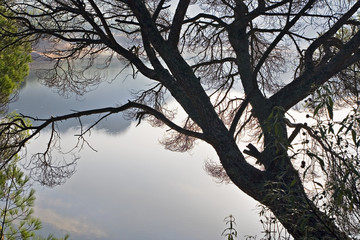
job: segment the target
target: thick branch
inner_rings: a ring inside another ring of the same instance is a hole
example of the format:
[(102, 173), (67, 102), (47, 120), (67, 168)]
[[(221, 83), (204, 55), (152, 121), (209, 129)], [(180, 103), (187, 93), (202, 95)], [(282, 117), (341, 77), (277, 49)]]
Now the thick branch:
[(155, 23), (156, 22), (156, 18), (157, 19), (159, 15), (161, 10), (164, 8), (163, 6), (165, 2), (165, 0), (161, 0), (158, 5), (156, 9), (153, 14), (152, 19)]
[(308, 48), (305, 53), (305, 62), (306, 66), (309, 70), (313, 68), (313, 54), (317, 48), (318, 48), (331, 37), (342, 27), (347, 23), (348, 19), (352, 17), (357, 11), (360, 7), (360, 1), (357, 1), (350, 10), (343, 15), (332, 27), (321, 36), (314, 41)]
[(171, 26), (168, 40), (172, 46), (172, 47), (176, 48), (178, 44), (180, 37), (181, 28), (183, 23), (186, 12), (190, 3), (190, 0), (180, 0), (177, 7), (172, 23), (172, 26)]
[(285, 110), (289, 109), (307, 96), (313, 91), (321, 85), (327, 81), (336, 74), (360, 60), (360, 30), (353, 37), (350, 41), (346, 43), (340, 51), (327, 63), (316, 67), (311, 71), (305, 71), (303, 75), (300, 76), (287, 85), (271, 97), (269, 101), (272, 101), (275, 106), (282, 106)]

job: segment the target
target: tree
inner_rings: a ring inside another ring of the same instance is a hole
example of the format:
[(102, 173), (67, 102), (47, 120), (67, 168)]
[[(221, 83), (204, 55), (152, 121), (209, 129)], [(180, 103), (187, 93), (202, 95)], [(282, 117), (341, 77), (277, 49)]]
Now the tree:
[[(1, 2), (0, 7), (0, 33), (4, 36), (0, 40), (0, 114), (2, 115), (1, 122), (3, 123), (12, 118), (13, 114), (6, 116), (7, 107), (13, 96), (15, 96), (18, 89), (29, 73), (29, 64), (31, 61), (31, 46), (30, 42), (26, 41), (27, 39), (14, 36), (6, 36), (11, 32), (19, 32), (19, 27), (16, 21), (2, 16), (6, 14), (13, 16), (10, 10), (9, 12)], [(3, 146), (12, 141), (16, 142), (23, 137), (25, 132), (13, 135), (1, 135), (0, 141)], [(0, 151), (3, 161), (15, 159), (16, 154), (9, 148), (2, 148)]]
[[(11, 99), (10, 95), (13, 95), (20, 86), (29, 72), (29, 67), (28, 65), (31, 60), (31, 43), (17, 43), (18, 39), (15, 37), (5, 37), (0, 40), (0, 100), (1, 104), (0, 109), (1, 113), (4, 113), (7, 109), (7, 105)], [(4, 34), (10, 31), (15, 33), (17, 30), (17, 26), (13, 21), (9, 20), (2, 16), (0, 16), (0, 32)], [(6, 12), (6, 10), (2, 5), (0, 8), (0, 12)]]
[[(50, 235), (46, 238), (35, 235), (36, 231), (41, 229), (41, 221), (33, 216), (34, 211), (33, 207), (35, 200), (35, 190), (31, 188), (31, 184), (30, 177), (25, 175), (23, 171), (17, 165), (20, 157), (10, 149), (1, 149), (0, 162), (6, 161), (8, 163), (4, 167), (0, 169), (0, 239), (6, 239), (10, 240), (14, 239), (30, 239), (65, 240), (69, 237), (67, 235), (63, 238), (56, 238)], [(29, 70), (28, 64), (31, 60), (31, 46), (30, 42), (19, 41), (18, 37), (5, 37), (0, 39), (0, 110), (3, 115), (0, 121), (4, 123), (14, 118), (20, 118), (14, 113), (6, 114), (7, 107), (12, 95), (14, 95), (28, 74)], [(4, 34), (10, 32), (19, 30), (16, 21), (0, 16), (0, 32)], [(22, 131), (12, 136), (6, 135), (0, 135), (0, 141), (3, 146), (12, 141), (16, 142), (28, 135), (27, 131)], [(0, 6), (0, 13), (12, 14), (2, 6)]]
[(35, 231), (41, 229), (41, 223), (38, 219), (33, 217), (33, 206), (35, 199), (34, 190), (27, 191), (30, 186), (29, 177), (25, 176), (23, 172), (16, 165), (16, 161), (12, 161), (4, 170), (0, 172), (0, 186), (1, 192), (0, 196), (1, 210), (0, 219), (1, 226), (0, 235), (0, 239), (22, 239), (29, 239), (35, 236)]
[[(37, 219), (33, 217), (33, 211), (32, 207), (35, 201), (34, 190), (30, 189), (29, 177), (25, 176), (18, 166), (17, 168), (18, 155), (12, 157), (8, 165), (0, 171), (0, 204), (1, 208), (0, 217), (0, 239), (28, 239), (35, 236), (34, 231), (41, 228), (41, 222)], [(10, 100), (10, 96), (15, 92), (28, 74), (29, 70), (28, 64), (31, 59), (30, 53), (31, 49), (31, 44), (20, 44), (16, 43), (17, 37), (5, 37), (0, 39), (0, 97), (1, 113), (4, 113)], [(5, 33), (9, 31), (18, 31), (17, 26), (15, 21), (0, 16), (0, 32)], [(1, 159), (7, 159), (12, 152), (8, 150), (1, 151)], [(21, 138), (27, 132), (23, 132), (18, 135), (11, 138), (13, 140)], [(9, 141), (11, 139), (1, 136), (1, 142)], [(5, 13), (6, 9), (0, 5), (0, 12)], [(1, 122), (6, 121), (6, 116), (2, 118)], [(11, 118), (10, 114), (8, 117)]]
[(25, 175), (23, 171), (17, 166), (17, 158), (10, 162), (6, 167), (0, 171), (0, 239), (14, 240), (19, 239), (24, 240), (29, 239), (46, 240), (66, 240), (69, 236), (67, 235), (63, 238), (57, 238), (51, 235), (46, 238), (36, 235), (36, 231), (40, 230), (42, 227), (40, 219), (33, 217), (34, 212), (33, 207), (35, 200), (35, 190), (31, 188), (31, 182), (29, 177)]
[[(21, 31), (3, 33), (3, 37), (16, 36), (25, 39), (46, 41), (49, 47), (43, 50), (44, 54), (56, 60), (53, 68), (41, 73), (47, 85), (57, 88), (60, 93), (73, 92), (80, 94), (101, 80), (100, 75), (91, 75), (87, 73), (97, 57), (104, 53), (108, 56), (103, 62), (105, 67), (116, 57), (133, 69), (134, 77), (140, 73), (154, 83), (151, 87), (135, 94), (133, 99), (122, 106), (88, 110), (46, 119), (30, 118), (34, 123), (31, 127), (18, 118), (2, 125), (1, 134), (9, 136), (15, 132), (29, 130), (31, 135), (20, 141), (10, 141), (2, 147), (20, 151), (24, 144), (46, 127), (51, 127), (52, 131), (46, 151), (32, 158), (34, 168), (44, 183), (55, 184), (72, 173), (69, 163), (57, 163), (52, 159), (50, 150), (60, 133), (55, 126), (58, 121), (94, 114), (102, 114), (98, 121), (86, 128), (80, 121), (79, 141), (86, 141), (85, 134), (100, 121), (110, 115), (125, 111), (140, 122), (146, 119), (156, 126), (161, 123), (167, 125), (172, 130), (163, 142), (167, 149), (175, 151), (188, 151), (196, 140), (204, 141), (211, 145), (218, 154), (220, 165), (209, 163), (206, 168), (212, 175), (228, 179), (247, 194), (269, 208), (291, 235), (297, 239), (349, 239), (357, 233), (341, 227), (341, 218), (330, 209), (323, 209), (319, 204), (328, 203), (319, 198), (319, 187), (323, 187), (329, 203), (335, 203), (334, 198), (337, 194), (346, 206), (359, 209), (359, 200), (353, 194), (359, 185), (358, 168), (358, 122), (343, 121), (342, 133), (344, 142), (354, 139), (351, 151), (346, 152), (339, 146), (332, 145), (338, 130), (333, 127), (333, 112), (336, 107), (352, 107), (358, 117), (357, 106), (360, 51), (359, 13), (360, 1), (292, 0), (264, 1), (233, 0), (229, 1), (217, 0), (181, 0), (177, 1), (159, 0), (52, 0), (5, 0), (6, 7), (12, 14), (3, 13), (4, 17), (19, 21)], [(295, 121), (289, 113), (309, 96), (313, 96), (308, 106), (318, 124), (311, 125)], [(167, 108), (168, 100), (174, 99), (188, 116), (181, 125), (176, 123), (175, 111)], [(329, 113), (328, 125), (323, 124), (323, 109)], [(248, 149), (240, 149), (239, 141), (249, 141)], [(335, 177), (339, 168), (345, 175), (340, 179)], [(322, 173), (320, 180), (310, 173)], [(312, 188), (307, 187), (310, 181), (314, 183)], [(318, 148), (306, 148), (311, 144)], [(257, 162), (252, 165), (250, 158)], [(16, 125), (20, 130), (11, 127)]]

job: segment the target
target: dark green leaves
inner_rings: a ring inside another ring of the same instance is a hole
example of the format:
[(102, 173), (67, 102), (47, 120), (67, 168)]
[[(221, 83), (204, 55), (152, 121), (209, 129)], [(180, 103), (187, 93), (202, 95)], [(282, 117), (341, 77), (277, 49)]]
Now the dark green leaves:
[(313, 116), (315, 116), (319, 115), (320, 111), (321, 110), (325, 107), (327, 111), (328, 117), (333, 120), (334, 114), (334, 102), (332, 98), (332, 93), (329, 87), (328, 86), (324, 86), (320, 89), (316, 90), (316, 91), (310, 105), (314, 110), (313, 111)]
[[(6, 109), (6, 105), (9, 101), (10, 96), (19, 88), (21, 84), (29, 73), (29, 67), (28, 65), (31, 60), (31, 47), (29, 43), (20, 43), (17, 38), (13, 37), (5, 37), (0, 39), (0, 107), (1, 111), (2, 110)], [(17, 24), (15, 20), (11, 20), (7, 19), (0, 15), (0, 33), (7, 32), (17, 32), (18, 30)], [(0, 6), (0, 13), (4, 13), (6, 10), (5, 8)]]

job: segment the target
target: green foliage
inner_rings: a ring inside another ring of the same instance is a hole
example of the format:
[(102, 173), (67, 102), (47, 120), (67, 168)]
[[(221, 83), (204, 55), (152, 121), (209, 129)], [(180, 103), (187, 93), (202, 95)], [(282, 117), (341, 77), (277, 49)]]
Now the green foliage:
[(0, 218), (1, 227), (0, 238), (4, 236), (7, 239), (29, 239), (35, 236), (34, 231), (41, 229), (41, 223), (39, 219), (33, 217), (33, 207), (35, 199), (35, 191), (32, 189), (29, 190), (30, 185), (28, 176), (25, 176), (23, 172), (16, 165), (16, 161), (13, 161), (0, 172), (0, 203), (1, 207)]
[(0, 172), (0, 239), (4, 239), (11, 240), (20, 239), (24, 240), (28, 239), (41, 240), (66, 240), (69, 236), (67, 235), (63, 238), (55, 238), (54, 236), (50, 235), (46, 238), (40, 236), (36, 236), (36, 231), (41, 229), (41, 221), (37, 218), (33, 217), (34, 212), (33, 207), (35, 200), (35, 190), (30, 189), (30, 178), (24, 174), (16, 164), (16, 160), (14, 160), (4, 168)]
[(309, 104), (307, 104), (307, 108), (308, 106), (313, 112), (313, 117), (319, 115), (324, 111), (319, 111), (326, 109), (327, 111), (328, 117), (333, 120), (334, 114), (334, 108), (333, 93), (330, 85), (324, 85), (324, 86), (316, 90), (313, 94), (313, 98), (308, 99)]
[[(332, 84), (327, 84), (316, 90), (309, 99), (306, 100), (306, 111), (311, 112), (306, 116), (310, 120), (310, 124), (304, 124), (300, 141), (302, 145), (295, 146), (292, 150), (297, 152), (294, 156), (293, 161), (301, 160), (301, 164), (299, 170), (309, 189), (307, 193), (315, 205), (325, 213), (330, 216), (342, 230), (351, 236), (359, 235), (360, 223), (360, 113), (360, 103), (347, 95), (342, 98), (337, 91), (336, 85)], [(277, 219), (272, 215), (270, 210), (263, 207), (260, 212), (261, 220), (264, 227), (265, 239), (283, 239), (280, 233), (287, 234)], [(274, 110), (271, 116), (269, 130), (274, 129), (274, 136), (281, 140), (282, 133), (276, 130), (276, 125), (280, 116)], [(310, 227), (308, 218), (304, 214), (303, 218), (297, 220), (297, 228), (307, 231)], [(276, 198), (285, 195), (274, 191), (268, 197)], [(283, 188), (274, 186), (277, 183), (272, 182), (271, 189), (279, 189), (284, 192)], [(292, 189), (284, 189), (288, 192)], [(291, 197), (287, 201), (292, 202)], [(358, 96), (354, 99), (359, 99)]]
[(277, 149), (277, 152), (281, 152), (279, 151), (284, 150), (286, 151), (290, 146), (290, 143), (289, 143), (285, 133), (285, 129), (284, 122), (283, 122), (285, 110), (281, 107), (274, 107), (268, 118), (266, 122), (267, 133), (271, 135), (275, 139), (274, 143)]
[(59, 238), (55, 237), (54, 236), (50, 234), (48, 237), (38, 236), (37, 236), (32, 240), (67, 240), (69, 239), (69, 235), (65, 235), (63, 238)]
[[(260, 214), (260, 221), (263, 226), (263, 236), (259, 240), (269, 240), (269, 239), (273, 240), (277, 239), (282, 240), (291, 240), (292, 238), (276, 217), (273, 215), (269, 209), (262, 205), (257, 205), (260, 209), (259, 216)], [(234, 215), (230, 215), (224, 219), (225, 223), (229, 226), (223, 231), (222, 236), (226, 236), (226, 240), (233, 240), (239, 236), (235, 228), (236, 223)], [(256, 235), (245, 235), (244, 238), (246, 240), (254, 240), (258, 239)]]
[[(2, 110), (5, 108), (10, 99), (10, 97), (20, 86), (29, 72), (29, 67), (28, 65), (31, 60), (31, 45), (28, 43), (24, 43), (24, 41), (19, 42), (17, 38), (11, 37), (5, 37), (0, 39), (0, 102), (2, 106)], [(15, 21), (7, 19), (0, 15), (0, 33), (7, 32), (18, 32), (18, 27)], [(0, 14), (7, 10), (3, 7), (0, 7)]]
[[(35, 199), (35, 191), (30, 188), (30, 178), (24, 174), (17, 165), (18, 157), (15, 155), (9, 163), (1, 164), (0, 175), (0, 239), (29, 239), (35, 236), (34, 231), (41, 229), (41, 223), (39, 219), (33, 217), (33, 207)], [(28, 64), (31, 60), (30, 53), (31, 49), (29, 44), (18, 44), (16, 38), (2, 38), (0, 41), (0, 99), (1, 111), (3, 111), (9, 101), (10, 96), (18, 89), (21, 83), (28, 74), (29, 68)], [(16, 22), (11, 20), (6, 19), (0, 15), (0, 32), (16, 32), (18, 29)], [(2, 146), (6, 146), (16, 139), (23, 138), (25, 133), (11, 135), (2, 135), (0, 141)], [(13, 154), (6, 148), (2, 148), (1, 155), (2, 161)], [(9, 115), (9, 118), (3, 118), (1, 122), (11, 119), (13, 115)], [(0, 12), (2, 13), (7, 10), (3, 7), (0, 7)]]
[[(326, 85), (315, 92), (312, 97), (308, 102), (307, 107), (313, 111), (312, 121), (316, 122), (311, 127), (310, 133), (315, 140), (302, 146), (306, 149), (306, 154), (309, 159), (310, 164), (303, 174), (303, 178), (309, 178), (309, 175), (313, 175), (312, 177), (316, 192), (312, 195), (312, 199), (326, 214), (330, 215), (343, 230), (353, 236), (359, 233), (360, 225), (360, 143), (360, 107), (359, 102), (353, 101), (349, 98), (341, 99), (335, 94), (336, 88), (332, 85)], [(323, 177), (316, 177), (320, 174), (320, 170)], [(341, 106), (341, 111), (336, 107)]]
[[(13, 240), (18, 239), (27, 240), (25, 239), (40, 240), (66, 240), (70, 237), (67, 235), (63, 238), (57, 238), (52, 235), (47, 237), (37, 236), (36, 231), (41, 229), (41, 221), (33, 216), (34, 212), (33, 208), (35, 200), (35, 190), (31, 188), (30, 178), (17, 166), (18, 156), (13, 154), (9, 147), (12, 143), (20, 140), (27, 136), (29, 132), (19, 132), (15, 126), (10, 134), (2, 134), (0, 138), (1, 151), (0, 152), (0, 227), (0, 239)], [(31, 60), (31, 47), (30, 43), (19, 42), (17, 38), (11, 37), (0, 38), (0, 112), (5, 110), (10, 98), (19, 87), (29, 73), (29, 67), (28, 65)], [(16, 32), (19, 30), (16, 22), (5, 18), (0, 14), (0, 33), (9, 32)], [(1, 123), (11, 121), (15, 118), (20, 117), (15, 113), (11, 113), (1, 119)], [(0, 6), (0, 13), (5, 13), (6, 9)], [(11, 157), (11, 162), (1, 162)], [(21, 121), (26, 122), (23, 118)]]
[(33, 208), (35, 200), (35, 190), (30, 188), (31, 186), (30, 178), (24, 174), (17, 165), (17, 157), (0, 171), (0, 239), (13, 240), (19, 239), (24, 240), (68, 240), (69, 234), (62, 238), (58, 238), (51, 235), (44, 237), (36, 235), (36, 231), (42, 229), (41, 221), (33, 216), (34, 212)]

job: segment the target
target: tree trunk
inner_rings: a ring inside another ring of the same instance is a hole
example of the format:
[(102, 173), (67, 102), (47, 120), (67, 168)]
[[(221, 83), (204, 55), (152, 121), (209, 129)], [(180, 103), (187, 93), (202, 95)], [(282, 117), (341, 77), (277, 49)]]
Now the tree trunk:
[[(230, 43), (236, 55), (236, 61), (244, 90), (252, 107), (252, 115), (259, 121), (264, 137), (264, 144), (265, 148), (258, 160), (264, 165), (266, 171), (261, 171), (248, 163), (245, 158), (231, 133), (219, 117), (209, 97), (202, 86), (199, 78), (195, 75), (193, 70), (183, 58), (174, 44), (164, 40), (151, 20), (150, 15), (141, 1), (129, 1), (130, 6), (138, 19), (144, 35), (165, 62), (169, 70), (169, 72), (158, 63), (154, 62), (158, 72), (164, 73), (159, 77), (160, 82), (164, 83), (173, 96), (188, 114), (191, 119), (201, 128), (204, 140), (210, 144), (216, 151), (223, 167), (234, 184), (251, 197), (270, 208), (282, 224), (295, 239), (347, 239), (347, 236), (338, 229), (333, 221), (319, 211), (307, 197), (297, 171), (293, 167), (286, 149), (282, 149), (282, 146), (287, 146), (287, 130), (283, 117), (284, 111), (276, 112), (278, 118), (273, 118), (269, 123), (269, 117), (277, 107), (274, 102), (266, 98), (259, 89), (257, 82), (256, 75), (253, 71), (252, 61), (249, 52), (249, 46), (247, 31), (246, 7), (242, 1), (237, 1), (237, 7), (234, 11), (235, 21), (227, 27)], [(280, 136), (273, 127), (278, 123), (281, 130)], [(311, 6), (310, 1), (306, 7)]]
[[(266, 185), (267, 194), (261, 203), (269, 207), (277, 218), (292, 236), (296, 239), (348, 239), (348, 237), (342, 232), (337, 227), (333, 220), (319, 210), (307, 196), (297, 171), (289, 163), (286, 172), (274, 174), (270, 173), (269, 187)], [(290, 163), (291, 162), (290, 161), (282, 161)]]
[[(223, 166), (233, 183), (243, 191), (253, 198), (269, 208), (292, 236), (296, 239), (350, 239), (344, 233), (340, 231), (332, 220), (318, 209), (306, 195), (298, 171), (294, 169), (290, 160), (285, 151), (279, 153), (274, 147), (266, 149), (260, 154), (265, 155), (264, 159), (266, 170), (262, 171), (258, 170), (246, 162), (245, 158), (239, 149), (235, 141), (230, 135), (228, 131), (218, 131), (222, 127), (217, 126), (213, 126), (214, 131), (212, 131), (211, 144), (217, 152)], [(275, 147), (276, 143), (272, 144), (266, 143)]]
[[(273, 213), (292, 236), (296, 239), (342, 239), (340, 240), (350, 239), (346, 235), (337, 228), (334, 222), (316, 208), (310, 200), (304, 195), (299, 195), (299, 193), (295, 191), (286, 192), (284, 189), (273, 189), (274, 193), (269, 195), (269, 199), (267, 199), (262, 203), (271, 209)], [(291, 186), (283, 186), (286, 188)]]
[[(297, 171), (292, 166), (288, 165), (288, 171), (276, 174), (266, 171), (260, 172), (244, 170), (248, 169), (243, 163), (243, 157), (238, 148), (234, 146), (234, 141), (223, 141), (213, 145), (217, 151), (223, 166), (234, 184), (250, 196), (269, 208), (292, 236), (296, 239), (350, 239), (344, 233), (340, 231), (332, 220), (318, 209), (307, 196)], [(277, 158), (276, 161), (282, 161)]]

